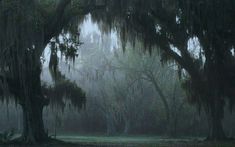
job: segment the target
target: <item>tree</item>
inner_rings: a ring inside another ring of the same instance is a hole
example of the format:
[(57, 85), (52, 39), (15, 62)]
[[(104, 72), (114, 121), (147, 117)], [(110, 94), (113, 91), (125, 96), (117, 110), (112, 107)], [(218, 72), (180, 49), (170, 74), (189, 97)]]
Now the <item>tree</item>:
[[(204, 109), (208, 115), (208, 122), (210, 127), (208, 135), (208, 139), (213, 140), (219, 140), (226, 139), (222, 124), (225, 102), (228, 101), (232, 109), (234, 102), (235, 77), (234, 40), (235, 32), (234, 27), (235, 2), (231, 0), (218, 1), (208, 0), (190, 0), (186, 1), (182, 0), (127, 0), (105, 0), (106, 8), (92, 13), (93, 19), (103, 24), (103, 31), (107, 32), (112, 28), (116, 28), (120, 34), (124, 47), (127, 40), (131, 40), (134, 46), (135, 40), (141, 40), (145, 49), (151, 49), (158, 46), (163, 62), (176, 61), (179, 65), (180, 74), (187, 72), (186, 76), (183, 77), (190, 101), (193, 102)], [(67, 31), (71, 34), (78, 23), (77, 16), (86, 14), (93, 9), (102, 7), (102, 1), (79, 1), (63, 0), (58, 2), (53, 0), (44, 1), (34, 0), (35, 1), (26, 0), (22, 1), (0, 0), (0, 19), (4, 21), (0, 21), (0, 56), (1, 84), (3, 88), (0, 92), (6, 95), (10, 92), (22, 106), (27, 126), (24, 131), (25, 139), (33, 142), (43, 140), (47, 138), (43, 129), (43, 125), (41, 113), (44, 105), (48, 103), (41, 92), (40, 75), (41, 71), (40, 66), (40, 57), (45, 47), (53, 37), (59, 36), (62, 30)], [(75, 48), (66, 46), (68, 53)], [(192, 42), (196, 42), (197, 47), (191, 48)], [(65, 48), (59, 42), (61, 49)], [(193, 49), (196, 53), (191, 53)]]
[[(132, 75), (127, 68), (118, 68), (115, 66), (124, 65), (118, 61), (120, 60), (126, 63), (126, 64), (131, 63), (131, 58), (129, 58), (123, 54), (122, 50), (114, 49), (113, 51), (111, 43), (110, 36), (102, 36), (105, 41), (104, 44), (97, 43), (97, 42), (88, 44), (91, 38), (88, 34), (88, 39), (84, 39), (86, 48), (83, 46), (84, 50), (81, 50), (81, 56), (79, 64), (78, 62), (79, 67), (77, 75), (83, 80), (86, 80), (82, 87), (86, 90), (92, 104), (93, 105), (89, 107), (97, 108), (99, 112), (95, 111), (94, 113), (101, 113), (104, 118), (106, 126), (106, 133), (110, 135), (121, 133), (126, 134), (133, 133), (135, 128), (137, 128), (137, 124), (141, 124), (140, 120), (144, 117), (144, 111), (146, 111), (148, 104), (146, 104), (151, 97), (147, 90), (142, 89), (147, 89), (145, 83), (139, 80), (134, 79)], [(132, 55), (132, 56), (138, 58), (133, 52), (129, 52), (125, 54)], [(136, 64), (133, 68), (139, 68)], [(95, 40), (99, 40), (99, 38), (94, 38)], [(115, 57), (116, 54), (120, 57)], [(99, 47), (96, 45), (99, 44)]]
[[(52, 38), (56, 38), (56, 45), (60, 47), (60, 50), (66, 57), (74, 59), (77, 48), (76, 42), (79, 43), (78, 40), (73, 40), (80, 37), (76, 29), (83, 16), (93, 9), (100, 7), (87, 1), (82, 1), (62, 0), (58, 1), (50, 0), (45, 1), (35, 0), (0, 0), (0, 33), (0, 71), (1, 93), (3, 98), (7, 99), (13, 97), (18, 104), (20, 104), (23, 110), (23, 121), (24, 127), (21, 140), (30, 143), (35, 143), (47, 141), (49, 139), (45, 131), (42, 116), (43, 107), (49, 104), (49, 98), (46, 97), (40, 80), (41, 68), (41, 56), (46, 46), (50, 42)], [(77, 89), (75, 84), (65, 80), (63, 76), (56, 70), (57, 62), (53, 46), (51, 49), (52, 54), (51, 59), (53, 59), (50, 65), (56, 80), (60, 82), (53, 89), (49, 88), (52, 92), (58, 89), (68, 92), (72, 92), (65, 89), (73, 88), (79, 91), (77, 93), (65, 93), (69, 96), (80, 106), (85, 102), (83, 93), (78, 93), (82, 90), (78, 88)], [(70, 35), (69, 40), (66, 42), (61, 43), (58, 39), (61, 33), (62, 37), (65, 34)], [(68, 43), (72, 39), (73, 45)]]
[(160, 62), (160, 57), (156, 51), (152, 51), (151, 55), (147, 53), (145, 54), (142, 53), (142, 49), (136, 45), (135, 49), (130, 49), (126, 50), (124, 55), (117, 52), (116, 61), (112, 67), (118, 70), (124, 71), (130, 80), (132, 84), (141, 81), (143, 81), (151, 84), (157, 94), (155, 98), (160, 100), (164, 108), (165, 113), (165, 130), (167, 130), (165, 133), (168, 135), (173, 135), (177, 133), (173, 133), (172, 128), (173, 120), (175, 121), (178, 117), (175, 111), (181, 111), (182, 107), (184, 107), (185, 102), (183, 100), (184, 96), (181, 88), (177, 87), (180, 83), (177, 76), (177, 67), (176, 63), (164, 65)]
[[(179, 64), (180, 77), (184, 72), (188, 73), (182, 78), (185, 82), (184, 86), (186, 89), (190, 101), (198, 105), (199, 108), (203, 108), (207, 114), (209, 127), (208, 140), (222, 140), (227, 138), (223, 130), (222, 124), (225, 102), (228, 101), (232, 109), (234, 102), (235, 77), (234, 42), (235, 31), (233, 27), (235, 23), (234, 18), (235, 2), (228, 0), (223, 1), (203, 0), (198, 1), (192, 0), (185, 1), (181, 0), (174, 1), (172, 0), (132, 0), (128, 1), (120, 0), (110, 0), (107, 4), (107, 9), (98, 13), (93, 13), (91, 17), (98, 22), (101, 22), (102, 28), (116, 28), (120, 32), (120, 36), (123, 41), (123, 46), (129, 40), (135, 44), (136, 40), (141, 40), (146, 49), (154, 49), (157, 45), (162, 56), (162, 62), (168, 62), (174, 60)], [(194, 42), (197, 46), (191, 46)], [(110, 31), (109, 29), (103, 31)]]
[[(98, 43), (93, 43), (94, 46), (85, 47), (84, 51), (81, 49), (81, 63), (76, 63), (83, 66), (79, 68), (79, 72), (83, 73), (82, 79), (89, 83), (88, 85), (92, 85), (91, 92), (95, 100), (96, 105), (101, 109), (101, 113), (105, 116), (107, 124), (107, 134), (121, 133), (116, 129), (121, 124), (125, 124), (118, 130), (123, 130), (124, 134), (133, 133), (137, 127), (135, 125), (143, 123), (139, 120), (144, 117), (143, 113), (147, 110), (146, 105), (148, 106), (147, 102), (151, 99), (155, 99), (159, 101), (159, 105), (163, 105), (163, 110), (162, 115), (164, 119), (163, 127), (167, 130), (165, 134), (169, 135), (171, 130), (173, 130), (173, 121), (179, 118), (177, 113), (181, 113), (182, 108), (184, 104), (182, 91), (181, 88), (175, 86), (175, 85), (179, 86), (180, 82), (176, 78), (177, 71), (176, 64), (163, 66), (160, 62), (160, 57), (157, 51), (153, 51), (151, 56), (147, 53), (143, 55), (141, 48), (136, 45), (135, 49), (131, 49), (131, 45), (124, 53), (121, 49), (112, 49), (110, 45), (105, 45), (111, 42), (109, 38), (102, 36), (105, 41), (103, 46), (96, 47)], [(89, 35), (88, 40), (84, 39), (87, 46), (91, 37)], [(153, 88), (155, 92), (150, 92)], [(162, 118), (161, 117), (156, 114), (156, 117)], [(95, 40), (99, 40), (99, 38), (95, 38)], [(174, 98), (176, 102), (172, 102)], [(96, 92), (97, 87), (99, 92)]]

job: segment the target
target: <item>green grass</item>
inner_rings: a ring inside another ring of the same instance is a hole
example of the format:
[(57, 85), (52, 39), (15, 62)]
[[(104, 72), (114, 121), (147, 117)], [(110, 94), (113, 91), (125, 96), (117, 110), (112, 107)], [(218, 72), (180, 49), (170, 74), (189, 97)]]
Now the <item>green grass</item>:
[(88, 143), (86, 142), (93, 143), (126, 143), (137, 143), (135, 144), (144, 143), (156, 143), (160, 140), (162, 140), (158, 137), (132, 137), (118, 136), (114, 137), (102, 136), (58, 136), (57, 138), (62, 140), (65, 141), (76, 143), (78, 142), (81, 143)]
[[(62, 135), (57, 137), (57, 139), (63, 140), (63, 141), (81, 144), (85, 144), (101, 146), (105, 145), (106, 146), (126, 146), (149, 147), (153, 147), (164, 146), (162, 147), (169, 146), (175, 146), (179, 147), (188, 146), (213, 146), (213, 147), (218, 145), (220, 144), (214, 143), (208, 143), (202, 142), (203, 138), (191, 138), (187, 137), (174, 139), (170, 138), (166, 138), (157, 136), (115, 136), (111, 137), (107, 136), (86, 136), (66, 135)], [(225, 147), (232, 147), (235, 145), (229, 145), (231, 144), (226, 145), (225, 143)], [(217, 147), (224, 146), (224, 142)]]
[[(188, 137), (174, 138), (170, 138), (158, 136), (114, 136), (84, 135), (60, 135), (56, 137), (63, 142), (57, 141), (57, 142), (35, 146), (26, 146), (29, 147), (81, 147), (79, 146), (86, 147), (137, 147), (235, 147), (235, 142), (207, 142), (203, 141), (203, 138)], [(27, 147), (25, 146), (20, 146), (17, 144), (13, 144), (15, 145), (10, 144), (3, 147)], [(2, 147), (1, 144), (0, 147)]]

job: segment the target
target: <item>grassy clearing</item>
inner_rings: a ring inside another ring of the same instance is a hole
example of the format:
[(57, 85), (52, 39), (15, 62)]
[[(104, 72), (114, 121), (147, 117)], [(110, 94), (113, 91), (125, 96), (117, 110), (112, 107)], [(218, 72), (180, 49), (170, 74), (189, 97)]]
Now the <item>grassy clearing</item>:
[(221, 142), (222, 143), (205, 142), (204, 143), (203, 138), (188, 138), (190, 137), (184, 138), (173, 139), (171, 138), (167, 138), (156, 136), (116, 136), (112, 137), (104, 136), (79, 136), (73, 135), (67, 136), (65, 135), (61, 136), (58, 136), (58, 139), (65, 141), (79, 144), (99, 146), (119, 146), (148, 147), (159, 147), (157, 146), (164, 147), (172, 147), (170, 146), (183, 147), (191, 146), (193, 147), (197, 146), (201, 147), (205, 147), (209, 146), (214, 147), (235, 147), (235, 143), (230, 143), (232, 142), (227, 143)]
[(31, 146), (20, 145), (22, 146), (10, 144), (12, 145), (0, 145), (0, 147), (235, 147), (235, 142), (219, 142), (221, 143), (215, 142), (205, 142), (204, 143), (203, 138), (189, 138), (189, 137), (173, 139), (171, 138), (167, 138), (156, 136), (112, 136), (114, 137), (106, 136), (88, 136), (68, 135), (61, 135), (56, 137), (58, 139), (65, 142), (58, 143), (58, 141), (55, 145), (54, 143), (41, 145), (34, 146), (30, 145)]

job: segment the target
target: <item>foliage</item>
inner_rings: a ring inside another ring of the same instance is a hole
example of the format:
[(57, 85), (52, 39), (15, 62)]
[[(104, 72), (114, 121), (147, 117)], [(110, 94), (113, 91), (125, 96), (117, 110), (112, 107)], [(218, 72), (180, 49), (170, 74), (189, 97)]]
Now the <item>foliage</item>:
[[(143, 54), (141, 46), (136, 45), (136, 49), (132, 49), (131, 45), (126, 47), (125, 53), (121, 49), (117, 47), (113, 49), (110, 45), (109, 35), (104, 35), (103, 37), (106, 41), (102, 43), (92, 42), (90, 39), (90, 35), (83, 37), (82, 39), (85, 43), (79, 52), (82, 55), (77, 59), (75, 68), (71, 68), (71, 76), (81, 83), (81, 86), (86, 92), (88, 100), (84, 118), (87, 122), (97, 122), (97, 124), (106, 125), (107, 133), (111, 135), (118, 133), (135, 133), (152, 132), (156, 129), (159, 134), (165, 131), (169, 124), (173, 129), (174, 127), (173, 120), (177, 120), (176, 128), (183, 123), (182, 116), (191, 115), (191, 111), (184, 112), (186, 106), (184, 93), (180, 87), (180, 82), (177, 77), (176, 64), (162, 65), (157, 51), (153, 51), (151, 55), (147, 52)], [(159, 83), (160, 91), (165, 95), (163, 99), (159, 94), (159, 90), (155, 90), (154, 82)], [(92, 119), (92, 113), (99, 114), (99, 118)], [(191, 117), (187, 117), (188, 120), (184, 119), (184, 123), (188, 125), (187, 121), (191, 120)], [(170, 118), (173, 122), (168, 122), (168, 113)], [(166, 109), (164, 105), (164, 99), (166, 103)], [(195, 113), (193, 108), (192, 110), (192, 114)], [(94, 38), (95, 40), (99, 40), (99, 38)], [(96, 46), (100, 43), (99, 47)]]
[[(204, 108), (208, 114), (210, 124), (212, 124), (210, 138), (221, 139), (225, 138), (222, 127), (221, 121), (223, 117), (225, 102), (228, 101), (232, 109), (234, 104), (235, 74), (235, 58), (234, 51), (235, 37), (234, 20), (235, 2), (231, 0), (218, 1), (208, 0), (190, 0), (186, 1), (182, 0), (128, 0), (105, 0), (106, 8), (92, 13), (92, 18), (99, 23), (104, 32), (109, 32), (113, 29), (119, 32), (124, 49), (128, 40), (135, 46), (136, 41), (141, 41), (144, 49), (148, 49), (151, 53), (152, 49), (157, 49), (161, 56), (164, 64), (175, 60), (178, 64), (179, 76), (184, 75), (185, 85), (190, 101)], [(0, 7), (0, 27), (0, 82), (2, 94), (11, 93), (16, 100), (23, 106), (33, 108), (30, 104), (34, 105), (38, 104), (45, 105), (45, 99), (42, 92), (40, 79), (41, 67), (40, 58), (45, 46), (50, 42), (52, 38), (56, 38), (57, 45), (67, 58), (74, 60), (77, 55), (76, 52), (79, 45), (77, 28), (84, 15), (88, 13), (97, 6), (96, 1), (52, 0), (42, 1), (37, 0), (33, 1), (29, 0), (0, 0)], [(51, 62), (51, 67), (55, 67), (53, 73), (57, 73), (57, 53), (59, 51), (52, 48), (52, 56), (55, 60)], [(69, 35), (69, 40), (63, 39), (64, 45), (59, 41), (60, 33), (63, 37)], [(192, 42), (197, 42), (197, 47), (190, 48)], [(71, 83), (64, 87), (72, 87), (76, 89)], [(37, 97), (36, 101), (33, 97)]]
[[(56, 1), (52, 0), (44, 1), (44, 2), (37, 0), (33, 1), (29, 0), (2, 0), (0, 3), (0, 33), (0, 79), (1, 93), (4, 99), (14, 98), (18, 104), (22, 105), (24, 116), (24, 122), (25, 128), (23, 132), (23, 140), (27, 142), (35, 142), (46, 141), (47, 136), (44, 130), (42, 116), (42, 111), (44, 106), (47, 105), (49, 100), (43, 94), (40, 77), (41, 71), (41, 56), (45, 48), (52, 38), (59, 36), (61, 32), (67, 35), (69, 34), (73, 40), (72, 45), (68, 42), (64, 42), (64, 46), (66, 46), (65, 55), (69, 58), (75, 58), (79, 42), (78, 42), (79, 35), (73, 31), (79, 24), (76, 16), (80, 14), (83, 15), (87, 13), (89, 9), (85, 9), (80, 7), (78, 8), (75, 1), (67, 0)], [(66, 89), (66, 94), (71, 98), (71, 102), (84, 102), (84, 94), (80, 88), (65, 80), (65, 86), (57, 85), (57, 89), (63, 90)], [(55, 59), (51, 65), (58, 63), (55, 55), (59, 51), (52, 48), (52, 58), (54, 54)], [(81, 94), (83, 98), (76, 100), (76, 94)], [(57, 72), (55, 64), (54, 67), (54, 72)], [(84, 104), (75, 104), (79, 107)], [(77, 12), (73, 10), (77, 8)], [(72, 91), (77, 89), (77, 92)]]
[[(70, 21), (70, 17), (65, 24), (55, 24), (53, 30), (46, 30), (51, 29), (49, 25), (54, 25), (49, 21), (56, 19), (55, 21), (65, 21), (63, 20), (57, 20), (56, 15), (58, 6), (58, 2), (53, 0), (41, 1), (18, 1), (4, 0), (0, 2), (1, 11), (0, 16), (1, 20), (0, 25), (0, 29), (1, 35), (0, 39), (1, 73), (1, 94), (5, 94), (2, 98), (15, 98), (17, 102), (22, 104), (31, 92), (32, 89), (30, 81), (34, 81), (40, 77), (41, 68), (40, 57), (45, 47), (54, 36), (55, 36), (59, 50), (52, 48), (50, 52), (57, 54), (60, 50), (65, 57), (68, 59), (74, 60), (77, 55), (77, 51), (80, 44), (79, 39), (78, 24), (79, 26), (78, 20), (82, 20), (82, 17), (74, 17)], [(75, 89), (75, 85), (64, 80), (63, 83), (72, 88)], [(40, 88), (36, 90), (39, 96), (41, 95)], [(73, 2), (73, 6), (77, 6), (78, 3)], [(29, 71), (33, 71), (36, 73), (29, 74)], [(71, 4), (66, 12), (70, 10)], [(40, 81), (33, 85), (40, 84)], [(11, 96), (7, 96), (9, 92)], [(75, 103), (75, 100), (71, 101)], [(76, 105), (80, 107), (80, 104)], [(81, 91), (79, 88), (76, 89)]]
[(52, 108), (59, 109), (57, 108), (64, 110), (65, 107), (68, 103), (78, 109), (82, 108), (85, 105), (86, 101), (86, 97), (84, 91), (75, 84), (77, 83), (74, 83), (68, 80), (61, 80), (57, 82), (56, 83), (54, 86), (49, 87), (45, 86), (44, 91), (43, 89), (45, 95), (49, 98), (50, 98), (50, 100)]
[[(213, 92), (208, 90), (204, 91), (208, 87), (217, 85), (214, 89), (220, 93), (219, 95), (225, 98), (228, 98), (232, 104), (234, 96), (230, 90), (234, 88), (234, 82), (230, 82), (233, 78), (234, 73), (233, 69), (234, 65), (234, 54), (232, 54), (234, 43), (233, 37), (235, 32), (232, 26), (234, 23), (233, 19), (234, 2), (228, 0), (223, 2), (205, 1), (197, 1), (191, 0), (186, 2), (179, 0), (174, 2), (170, 0), (162, 1), (151, 0), (145, 1), (141, 0), (121, 1), (109, 0), (106, 11), (102, 11), (99, 13), (93, 13), (92, 18), (98, 22), (99, 22), (104, 31), (111, 31), (104, 28), (116, 28), (120, 34), (124, 44), (129, 39), (134, 45), (137, 40), (142, 41), (146, 49), (153, 49), (156, 45), (162, 55), (162, 61), (164, 62), (173, 59), (178, 63), (180, 67), (186, 70), (189, 75), (192, 85), (187, 87), (195, 87), (190, 90), (192, 99), (199, 104), (206, 103), (210, 103)], [(190, 47), (189, 42), (196, 39), (199, 41), (196, 47)], [(200, 96), (193, 94), (200, 93)], [(203, 84), (208, 82), (213, 84)], [(196, 52), (197, 56), (192, 52)], [(195, 82), (199, 80), (201, 82)]]
[[(206, 111), (210, 128), (209, 139), (222, 139), (226, 138), (224, 134), (221, 122), (223, 118), (225, 104), (227, 100), (232, 111), (234, 105), (235, 73), (234, 69), (235, 65), (234, 45), (235, 43), (234, 38), (235, 34), (234, 25), (234, 14), (235, 3), (230, 0), (219, 1), (207, 0), (199, 0), (201, 1), (190, 0), (186, 1), (182, 0), (172, 1), (174, 0), (132, 0), (128, 1), (122, 0), (110, 0), (107, 4), (107, 9), (98, 13), (92, 13), (93, 19), (99, 23), (104, 32), (109, 32), (113, 27), (119, 32), (124, 47), (129, 39), (134, 46), (137, 41), (141, 41), (145, 49), (152, 50), (157, 48), (162, 57), (162, 62), (165, 63), (175, 61), (179, 66), (179, 73), (180, 77), (184, 75), (186, 90), (190, 101)], [(197, 45), (192, 46), (193, 43)]]

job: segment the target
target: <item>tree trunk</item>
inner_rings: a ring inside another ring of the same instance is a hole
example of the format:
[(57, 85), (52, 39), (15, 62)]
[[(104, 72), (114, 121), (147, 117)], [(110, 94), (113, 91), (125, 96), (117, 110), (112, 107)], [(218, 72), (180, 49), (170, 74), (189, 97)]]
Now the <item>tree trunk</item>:
[(48, 140), (48, 137), (44, 129), (44, 125), (42, 116), (43, 108), (44, 106), (39, 104), (33, 103), (31, 104), (33, 105), (22, 105), (23, 113), (23, 126), (22, 141), (26, 143), (39, 143), (44, 142)]
[(130, 130), (131, 124), (129, 119), (127, 118), (125, 121), (124, 134), (127, 135), (128, 135)]
[(25, 88), (22, 89), (23, 93), (24, 92), (21, 96), (22, 98), (20, 103), (23, 111), (23, 129), (22, 138), (21, 138), (24, 143), (40, 143), (48, 141), (48, 137), (46, 133), (45, 134), (43, 119), (42, 115), (44, 106), (49, 104), (49, 99), (46, 99), (43, 95), (41, 87), (41, 82), (40, 75), (41, 73), (40, 62), (34, 61), (32, 58), (31, 60), (29, 55), (29, 60), (30, 62), (25, 65), (26, 69), (23, 75), (27, 77), (24, 77), (25, 81)]
[(107, 131), (107, 134), (110, 135), (114, 135), (116, 133), (116, 129), (115, 122), (114, 122), (112, 114), (106, 114), (106, 121), (107, 129), (106, 127)]
[(162, 102), (164, 106), (166, 115), (166, 120), (168, 124), (170, 120), (170, 111), (166, 96), (164, 94), (162, 90), (155, 79), (152, 80), (152, 81), (154, 85), (156, 91), (159, 95)]
[(152, 76), (151, 80), (154, 86), (156, 91), (159, 95), (160, 96), (160, 100), (162, 101), (165, 111), (166, 117), (165, 130), (166, 128), (166, 133), (168, 136), (170, 132), (171, 134), (171, 122), (172, 124), (171, 120), (172, 121), (170, 117), (171, 113), (170, 112), (169, 104), (168, 103), (167, 98), (164, 94), (162, 90), (158, 84), (155, 78), (153, 77)]
[(207, 139), (207, 140), (214, 141), (226, 140), (227, 138), (224, 132), (224, 131), (222, 123), (224, 111), (224, 101), (221, 99), (216, 99), (213, 103), (209, 104), (209, 110), (207, 111), (208, 123), (209, 129), (209, 133)]

